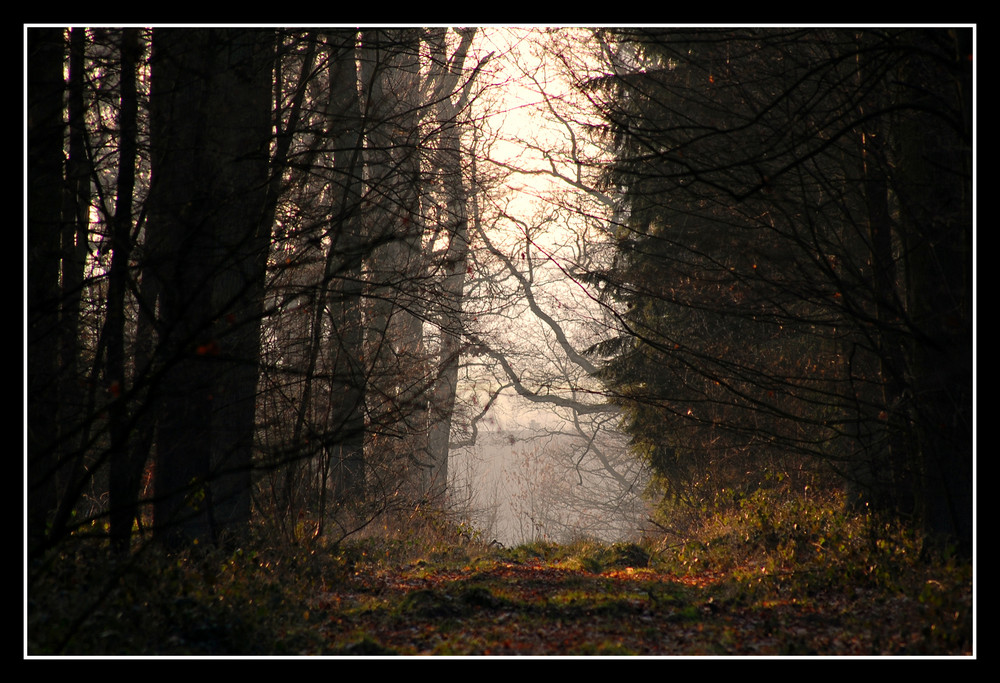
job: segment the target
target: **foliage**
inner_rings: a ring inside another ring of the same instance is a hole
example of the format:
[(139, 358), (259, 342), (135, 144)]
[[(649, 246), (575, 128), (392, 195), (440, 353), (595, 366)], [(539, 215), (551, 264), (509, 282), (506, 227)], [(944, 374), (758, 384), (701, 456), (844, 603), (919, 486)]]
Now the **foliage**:
[(310, 551), (278, 557), (262, 552), (236, 551), (228, 555), (217, 550), (197, 547), (174, 554), (166, 554), (151, 546), (135, 557), (123, 558), (105, 545), (93, 546), (93, 541), (61, 547), (57, 556), (44, 559), (51, 569), (30, 583), (27, 632), (29, 655), (205, 655), (296, 654), (313, 651), (317, 644), (306, 598), (344, 575), (346, 566), (341, 557)]
[[(412, 566), (416, 571), (467, 562), (471, 545), (483, 551), (486, 545), (470, 540), (468, 524), (449, 522), (442, 513), (429, 510), (391, 521), (388, 517), (349, 539), (333, 544), (323, 537), (307, 543), (291, 543), (268, 527), (259, 527), (245, 546), (229, 551), (201, 544), (176, 552), (167, 552), (157, 544), (145, 544), (126, 557), (115, 551), (101, 533), (80, 535), (29, 566), (27, 641), (30, 655), (234, 655), (315, 653), (323, 648), (309, 607), (318, 597), (342, 588), (358, 572), (376, 572), (391, 567)], [(481, 603), (489, 597), (471, 590), (462, 599), (471, 604)], [(409, 600), (419, 608), (421, 595)], [(359, 643), (353, 650), (366, 651), (367, 646)]]
[(765, 471), (814, 476), (824, 468), (851, 488), (856, 503), (923, 523), (930, 545), (946, 538), (970, 555), (972, 518), (971, 157), (971, 34), (962, 30), (638, 29), (596, 31), (610, 57), (606, 74), (581, 78), (579, 85), (603, 118), (605, 136), (615, 155), (604, 179), (623, 199), (606, 233), (617, 250), (613, 263), (589, 275), (617, 316), (619, 334), (591, 347), (611, 400), (621, 406), (634, 451), (652, 468), (667, 495), (698, 507), (725, 489), (754, 489)]
[[(944, 642), (969, 641), (972, 633), (971, 565), (946, 554), (929, 563), (921, 558), (923, 545), (917, 532), (878, 514), (847, 512), (841, 497), (807, 491), (795, 496), (776, 496), (772, 493), (759, 492), (741, 499), (738, 504), (705, 518), (684, 543), (665, 543), (657, 555), (659, 566), (698, 575), (708, 572), (725, 574), (733, 579), (733, 591), (726, 599), (735, 601), (785, 599), (806, 600), (819, 595), (861, 593), (880, 596), (877, 601), (907, 600), (919, 604), (925, 620), (925, 647), (943, 646)], [(941, 601), (949, 606), (941, 611)]]

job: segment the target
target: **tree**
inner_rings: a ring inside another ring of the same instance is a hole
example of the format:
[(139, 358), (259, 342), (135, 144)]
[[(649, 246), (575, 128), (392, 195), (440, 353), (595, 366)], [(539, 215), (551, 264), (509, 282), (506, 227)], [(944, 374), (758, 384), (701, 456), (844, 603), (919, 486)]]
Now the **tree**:
[(430, 170), (442, 188), (444, 209), (438, 229), (446, 242), (442, 259), (443, 283), (436, 304), (439, 335), (439, 368), (430, 403), (431, 414), (427, 448), (428, 465), (424, 467), (421, 488), (431, 498), (443, 497), (448, 483), (448, 461), (451, 443), (452, 423), (457, 394), (460, 359), (465, 347), (463, 310), (465, 282), (469, 265), (470, 236), (469, 216), (470, 191), (466, 189), (467, 169), (463, 166), (462, 125), (477, 73), (489, 59), (489, 55), (482, 58), (469, 77), (464, 78), (463, 67), (468, 51), (476, 32), (475, 28), (459, 30), (459, 42), (451, 57), (447, 58), (446, 31), (435, 29), (428, 31), (432, 71), (429, 79), (430, 101), (434, 104), (435, 154)]
[(569, 58), (586, 64), (594, 52), (585, 30), (522, 31), (493, 28), (482, 36), (496, 53), (493, 64), (495, 102), (483, 103), (480, 128), (482, 142), (474, 155), (477, 210), (473, 218), (467, 298), (474, 319), (466, 322), (471, 347), (463, 377), (464, 447), (469, 458), (497, 449), (471, 445), (482, 421), (516, 439), (509, 450), (518, 453), (528, 414), (540, 424), (527, 441), (550, 444), (536, 453), (540, 471), (551, 475), (542, 486), (548, 499), (544, 521), (551, 534), (620, 538), (624, 528), (636, 533), (641, 525), (645, 471), (641, 463), (627, 457), (616, 425), (617, 407), (607, 401), (600, 385), (592, 376), (597, 366), (582, 352), (608, 332), (608, 321), (593, 292), (579, 277), (607, 261), (604, 228), (616, 209), (610, 195), (597, 186), (600, 162), (608, 153), (590, 132), (596, 119), (560, 72)]
[(157, 392), (161, 415), (158, 427), (154, 517), (157, 531), (172, 542), (199, 538), (216, 540), (241, 533), (249, 521), (249, 491), (265, 263), (270, 242), (270, 223), (265, 221), (269, 165), (271, 78), (274, 32), (263, 30), (156, 30), (153, 37), (150, 150), (153, 176), (149, 210), (150, 257), (147, 267), (160, 283), (158, 366), (163, 378)]
[(138, 100), (137, 91), (138, 67), (142, 49), (138, 29), (126, 29), (121, 36), (121, 72), (120, 79), (121, 101), (121, 121), (116, 204), (111, 237), (112, 258), (108, 279), (108, 298), (105, 336), (108, 340), (107, 363), (108, 380), (118, 393), (110, 407), (110, 474), (109, 481), (110, 533), (122, 550), (128, 549), (133, 523), (137, 517), (138, 492), (144, 459), (130, 448), (130, 418), (125, 401), (121, 400), (121, 392), (127, 385), (125, 350), (125, 300), (132, 243), (133, 205), (138, 149)]
[[(854, 487), (862, 503), (897, 518), (915, 518), (934, 544), (945, 538), (965, 553), (971, 549), (971, 242), (968, 32), (891, 30), (633, 30), (598, 33), (621, 69), (583, 84), (605, 121), (617, 154), (607, 181), (623, 193), (622, 220), (610, 227), (620, 255), (614, 266), (593, 274), (619, 312), (622, 334), (594, 348), (607, 359), (600, 374), (625, 413), (635, 446), (678, 496), (758, 485), (765, 470), (786, 474), (819, 463), (831, 466)], [(931, 180), (927, 163), (939, 168), (940, 180)]]
[(364, 434), (363, 413), (365, 389), (364, 354), (364, 334), (361, 297), (363, 292), (362, 267), (365, 251), (360, 211), (363, 182), (363, 167), (361, 159), (363, 122), (357, 84), (356, 33), (349, 32), (335, 59), (336, 75), (331, 86), (330, 110), (333, 120), (341, 122), (336, 127), (334, 167), (340, 178), (337, 186), (343, 189), (334, 195), (342, 198), (334, 216), (339, 224), (335, 232), (340, 238), (332, 240), (328, 253), (327, 273), (342, 273), (341, 286), (331, 303), (334, 311), (332, 339), (336, 345), (334, 376), (342, 387), (331, 391), (340, 394), (334, 420), (342, 420), (344, 437), (339, 439), (336, 466), (336, 497), (340, 502), (364, 487)]
[[(411, 461), (424, 456), (431, 424), (447, 438), (435, 438), (438, 463), (447, 461), (450, 409), (428, 422), (432, 398), (454, 401), (454, 369), (461, 351), (457, 336), (429, 349), (424, 327), (459, 335), (462, 289), (449, 284), (448, 302), (433, 301), (439, 285), (454, 282), (462, 238), (435, 240), (434, 236), (461, 234), (465, 224), (445, 216), (461, 214), (468, 199), (456, 160), (472, 80), (462, 65), (475, 30), (435, 33), (433, 51), (423, 31), (155, 29), (71, 29), (68, 33), (32, 31), (30, 158), (30, 483), (33, 533), (42, 547), (109, 517), (111, 534), (123, 551), (147, 524), (170, 545), (240, 536), (250, 518), (251, 500), (276, 502), (282, 523), (294, 503), (326, 516), (328, 486), (337, 504), (365, 504), (368, 491), (378, 491), (373, 511), (392, 498), (407, 478), (419, 486)], [(63, 140), (68, 130), (69, 163), (63, 164)], [(68, 53), (69, 81), (62, 79)]]
[(56, 487), (58, 431), (54, 419), (58, 414), (57, 378), (58, 374), (59, 278), (63, 164), (63, 32), (58, 29), (30, 31), (28, 38), (28, 140), (27, 189), (28, 231), (27, 235), (28, 367), (28, 446), (29, 536), (33, 546), (44, 540), (49, 516), (56, 509), (58, 493)]
[[(128, 367), (125, 341), (132, 329), (127, 320), (133, 196), (145, 193), (144, 162), (137, 151), (143, 128), (136, 66), (141, 58), (143, 42), (138, 31), (74, 30), (51, 32), (51, 80), (46, 86), (54, 97), (51, 123), (63, 131), (48, 139), (53, 157), (61, 160), (51, 168), (50, 189), (58, 192), (47, 199), (46, 214), (59, 218), (60, 234), (29, 230), (29, 242), (55, 239), (49, 262), (29, 261), (29, 282), (49, 277), (51, 300), (29, 299), (29, 320), (51, 319), (55, 325), (46, 329), (32, 323), (39, 336), (31, 341), (39, 350), (57, 348), (58, 360), (50, 376), (36, 362), (29, 363), (29, 420), (35, 424), (52, 421), (45, 430), (32, 429), (29, 438), (29, 468), (41, 475), (29, 485), (29, 506), (46, 520), (33, 530), (31, 553), (39, 553), (106, 512), (87, 500), (114, 488), (116, 528), (130, 529), (136, 506), (122, 490), (125, 438), (133, 416), (117, 398), (123, 394)], [(47, 144), (36, 138), (29, 145), (32, 157)], [(114, 487), (107, 481), (109, 462), (116, 471)], [(31, 30), (31, 41), (37, 41), (47, 31)], [(33, 93), (45, 92), (36, 85), (29, 85)], [(44, 471), (35, 468), (35, 463), (45, 463)], [(45, 388), (39, 381), (54, 382)]]

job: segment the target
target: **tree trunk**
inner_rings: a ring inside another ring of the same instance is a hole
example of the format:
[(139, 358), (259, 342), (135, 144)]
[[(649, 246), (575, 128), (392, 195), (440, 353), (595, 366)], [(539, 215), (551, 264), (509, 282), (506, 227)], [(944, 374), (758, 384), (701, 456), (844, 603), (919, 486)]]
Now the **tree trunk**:
[(62, 29), (47, 29), (28, 30), (27, 174), (28, 228), (27, 278), (28, 426), (28, 523), (29, 549), (34, 550), (44, 541), (49, 517), (57, 503), (55, 418), (58, 414), (58, 353), (60, 237), (62, 228), (63, 182), (63, 98), (65, 86), (63, 75), (64, 41)]
[(361, 221), (362, 170), (362, 119), (358, 83), (357, 55), (355, 49), (356, 33), (350, 32), (345, 37), (344, 45), (340, 46), (332, 64), (329, 108), (334, 134), (334, 182), (339, 203), (333, 207), (331, 238), (326, 267), (327, 274), (337, 285), (330, 294), (330, 307), (333, 332), (330, 342), (334, 361), (334, 380), (331, 384), (332, 428), (334, 435), (333, 470), (335, 499), (337, 503), (364, 499), (364, 405), (367, 376), (363, 358), (364, 332), (362, 318), (362, 263), (366, 251)]
[(270, 225), (265, 221), (269, 155), (272, 32), (264, 30), (163, 30), (154, 33), (151, 147), (154, 183), (151, 190), (150, 229), (159, 232), (154, 264), (162, 287), (160, 311), (164, 337), (161, 343), (164, 382), (155, 474), (155, 510), (157, 532), (170, 543), (201, 539), (218, 541), (240, 533), (248, 522), (252, 448), (264, 272)]
[(895, 191), (900, 200), (900, 219), (907, 249), (909, 319), (914, 330), (909, 360), (914, 400), (912, 418), (916, 427), (919, 513), (931, 547), (954, 546), (962, 555), (971, 556), (973, 508), (972, 393), (972, 289), (971, 96), (971, 28), (958, 31), (936, 30), (916, 33), (920, 46), (899, 72), (900, 98), (910, 108), (898, 119), (895, 134), (897, 154)]
[(382, 442), (366, 461), (372, 464), (376, 455), (392, 470), (394, 479), (410, 466), (420, 466), (419, 458), (425, 452), (427, 384), (421, 317), (427, 304), (420, 290), (428, 275), (422, 247), (423, 227), (420, 211), (419, 100), (419, 31), (412, 29), (366, 31), (362, 37), (362, 84), (366, 96), (364, 107), (366, 143), (365, 154), (366, 178), (364, 220), (367, 239), (373, 250), (368, 263), (368, 308), (364, 357), (372, 359), (366, 399), (369, 413)]
[(270, 169), (269, 148), (271, 137), (271, 93), (274, 35), (270, 30), (227, 32), (224, 39), (229, 51), (221, 56), (214, 117), (219, 127), (216, 140), (219, 145), (218, 172), (222, 209), (216, 208), (214, 228), (219, 237), (224, 259), (213, 288), (214, 338), (219, 341), (221, 361), (216, 382), (213, 436), (211, 503), (216, 541), (239, 538), (247, 530), (251, 509), (252, 462), (265, 276), (271, 233), (271, 214), (266, 191)]
[(86, 29), (73, 27), (70, 36), (69, 71), (69, 89), (67, 101), (69, 136), (69, 154), (66, 172), (67, 184), (62, 247), (61, 363), (62, 367), (59, 395), (59, 460), (61, 464), (58, 488), (63, 505), (76, 505), (76, 497), (66, 501), (65, 493), (74, 489), (74, 481), (83, 474), (83, 423), (85, 413), (84, 372), (81, 366), (80, 314), (86, 264), (89, 254), (92, 167), (87, 150), (87, 130), (84, 99)]
[(450, 60), (445, 57), (445, 31), (436, 29), (431, 48), (438, 71), (432, 75), (436, 86), (434, 96), (439, 144), (437, 166), (441, 176), (446, 205), (443, 221), (448, 243), (443, 266), (445, 277), (440, 297), (439, 326), (441, 338), (437, 371), (429, 411), (429, 429), (426, 464), (422, 471), (421, 485), (424, 495), (431, 499), (442, 499), (447, 490), (450, 437), (456, 399), (459, 368), (463, 346), (463, 330), (462, 313), (469, 252), (468, 199), (462, 164), (461, 128), (459, 120), (474, 82), (474, 75), (458, 89), (458, 82), (476, 29), (466, 29), (461, 32), (461, 40)]
[(141, 47), (138, 29), (124, 29), (121, 40), (120, 111), (120, 129), (116, 209), (113, 220), (111, 240), (113, 252), (109, 276), (106, 325), (107, 353), (106, 376), (111, 388), (111, 403), (109, 409), (110, 431), (110, 476), (109, 491), (110, 513), (110, 534), (118, 549), (124, 551), (128, 549), (132, 525), (136, 515), (137, 493), (142, 464), (132, 463), (129, 437), (131, 430), (129, 409), (129, 389), (126, 384), (125, 329), (125, 299), (131, 250), (132, 213), (137, 153), (137, 119), (138, 105), (136, 85)]
[[(859, 331), (860, 338), (870, 334), (876, 363), (877, 383), (872, 386), (876, 393), (863, 402), (865, 407), (859, 417), (864, 457), (862, 483), (864, 503), (877, 512), (909, 518), (914, 514), (913, 469), (910, 454), (910, 432), (905, 404), (906, 391), (903, 321), (903, 297), (899, 289), (898, 257), (893, 254), (893, 236), (889, 205), (888, 172), (888, 127), (883, 124), (884, 117), (870, 118), (869, 114), (884, 109), (886, 104), (879, 95), (881, 88), (869, 96), (859, 108), (859, 118), (864, 122), (860, 131), (859, 159), (862, 182), (863, 214), (867, 222), (869, 276), (866, 284), (870, 298), (868, 314), (877, 322), (873, 330), (864, 324)], [(859, 39), (859, 88), (870, 81), (883, 82), (884, 74), (863, 34)]]

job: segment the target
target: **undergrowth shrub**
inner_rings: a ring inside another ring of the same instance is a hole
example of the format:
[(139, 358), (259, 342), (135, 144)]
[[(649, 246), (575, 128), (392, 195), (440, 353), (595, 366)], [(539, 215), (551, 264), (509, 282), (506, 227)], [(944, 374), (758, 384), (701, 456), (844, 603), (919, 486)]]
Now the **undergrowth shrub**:
[(448, 512), (425, 508), (413, 511), (383, 516), (348, 539), (341, 544), (346, 551), (352, 553), (359, 559), (376, 566), (396, 566), (420, 561), (431, 565), (468, 562), (475, 556), (484, 552), (487, 547), (482, 533), (472, 524)]
[(319, 589), (319, 584), (343, 569), (338, 560), (305, 552), (298, 556), (279, 556), (240, 549), (232, 552), (196, 547), (181, 553), (168, 553), (151, 544), (124, 558), (97, 541), (67, 543), (55, 557), (47, 558), (47, 569), (31, 575), (28, 591), (28, 653), (34, 655), (194, 655), (293, 654), (316, 651), (315, 629), (309, 623), (309, 600)]
[(758, 583), (769, 581), (793, 582), (819, 588), (860, 582), (889, 589), (900, 586), (915, 572), (922, 572), (926, 565), (920, 561), (921, 538), (899, 523), (888, 522), (873, 515), (851, 511), (838, 493), (817, 494), (808, 488), (799, 493), (761, 490), (734, 498), (732, 504), (705, 511), (694, 523), (689, 519), (684, 536), (663, 536), (653, 550), (654, 561), (669, 571), (696, 573), (704, 571), (728, 572), (735, 577)]
[(562, 562), (572, 567), (596, 573), (615, 570), (646, 568), (650, 562), (650, 553), (639, 544), (634, 542), (621, 542), (609, 544), (593, 541), (582, 541), (567, 546), (567, 558)]
[(797, 493), (762, 490), (734, 497), (729, 503), (687, 518), (684, 533), (664, 534), (651, 545), (654, 566), (664, 572), (698, 574), (711, 571), (725, 577), (729, 600), (746, 604), (773, 599), (809, 600), (813, 596), (869, 600), (910, 605), (919, 616), (920, 636), (907, 645), (913, 655), (970, 650), (973, 630), (973, 583), (971, 563), (947, 556), (929, 557), (923, 553), (921, 536), (897, 521), (890, 521), (868, 513), (851, 511), (838, 493), (819, 495), (807, 488)]
[(27, 642), (29, 655), (274, 655), (324, 652), (313, 608), (318, 596), (337, 590), (358, 573), (420, 561), (444, 564), (467, 563), (471, 556), (486, 549), (469, 528), (447, 514), (421, 510), (404, 516), (384, 516), (348, 535), (299, 536), (297, 542), (258, 526), (244, 545), (234, 550), (195, 546), (183, 552), (167, 552), (153, 543), (138, 546), (127, 556), (118, 555), (102, 538), (73, 538), (29, 568)]

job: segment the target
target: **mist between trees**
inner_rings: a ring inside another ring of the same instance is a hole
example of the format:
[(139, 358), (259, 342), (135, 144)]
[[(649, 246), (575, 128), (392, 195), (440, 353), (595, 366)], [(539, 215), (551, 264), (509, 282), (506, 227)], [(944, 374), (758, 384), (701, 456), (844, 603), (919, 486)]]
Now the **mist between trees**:
[[(615, 538), (682, 523), (683, 513), (731, 503), (761, 488), (846, 491), (848, 501), (924, 530), (929, 540), (971, 553), (973, 516), (973, 29), (921, 28), (620, 29), (82, 28), (27, 28), (27, 501), (29, 554), (38, 556), (78, 532), (106, 534), (122, 551), (149, 538), (174, 546), (239, 543), (252, 530), (296, 538), (344, 538), (381, 519), (422, 507), (446, 510), (507, 541), (588, 536)], [(513, 489), (481, 474), (510, 453), (517, 457)]]

